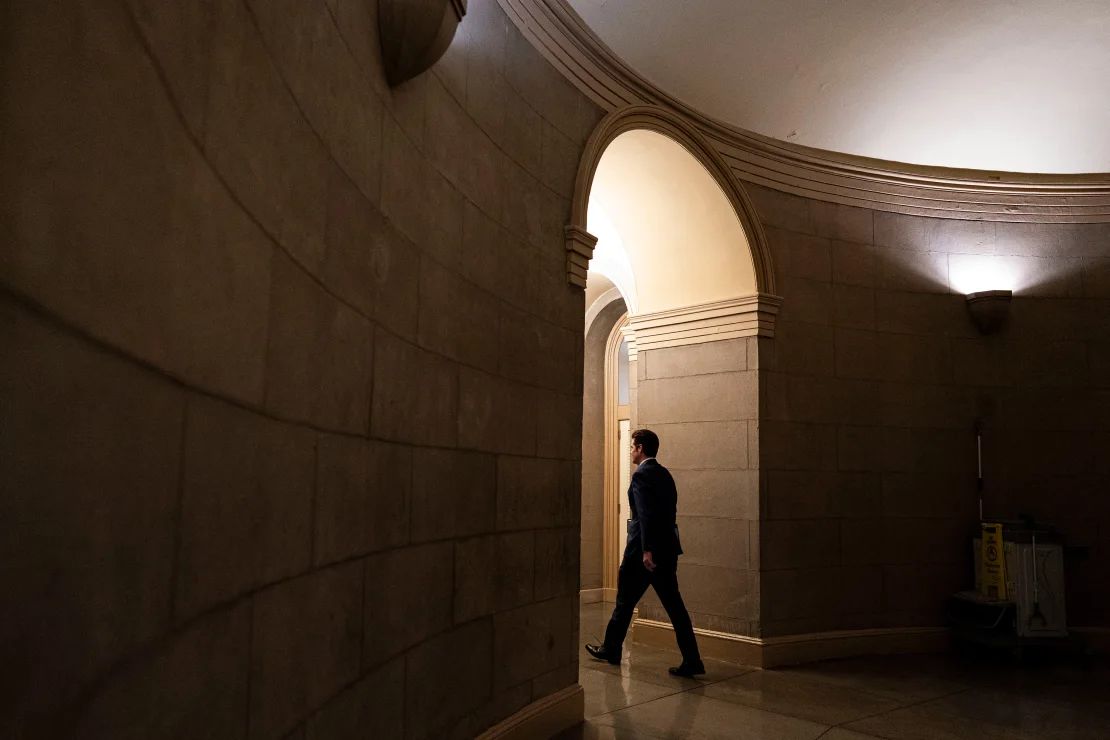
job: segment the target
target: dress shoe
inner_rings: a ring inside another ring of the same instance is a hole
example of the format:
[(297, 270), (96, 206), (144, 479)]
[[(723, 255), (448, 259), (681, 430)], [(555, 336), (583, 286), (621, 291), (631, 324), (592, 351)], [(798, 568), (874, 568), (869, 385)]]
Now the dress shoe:
[(698, 675), (704, 675), (706, 671), (703, 664), (700, 660), (692, 663), (684, 661), (680, 666), (668, 668), (669, 674), (680, 677), (691, 678)]
[(605, 647), (600, 645), (586, 644), (585, 649), (590, 656), (596, 659), (605, 661), (613, 665), (619, 665), (621, 662), (621, 654), (608, 651)]

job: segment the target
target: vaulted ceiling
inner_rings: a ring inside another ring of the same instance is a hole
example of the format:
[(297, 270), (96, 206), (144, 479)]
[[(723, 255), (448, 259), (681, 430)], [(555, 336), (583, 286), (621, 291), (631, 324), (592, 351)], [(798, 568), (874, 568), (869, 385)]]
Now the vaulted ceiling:
[(709, 115), (756, 133), (816, 148), (907, 163), (1017, 172), (1058, 173), (1110, 172), (1110, 0), (631, 0), (566, 0), (600, 38), (631, 67), (666, 92)]

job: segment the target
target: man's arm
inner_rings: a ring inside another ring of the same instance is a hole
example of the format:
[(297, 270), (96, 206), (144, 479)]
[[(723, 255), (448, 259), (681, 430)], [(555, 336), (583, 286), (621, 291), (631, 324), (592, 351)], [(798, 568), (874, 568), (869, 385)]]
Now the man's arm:
[(655, 570), (655, 565), (652, 555), (654, 543), (653, 541), (652, 522), (655, 515), (654, 502), (647, 489), (646, 477), (643, 473), (635, 472), (631, 480), (631, 491), (639, 522), (639, 529), (644, 566), (650, 571)]

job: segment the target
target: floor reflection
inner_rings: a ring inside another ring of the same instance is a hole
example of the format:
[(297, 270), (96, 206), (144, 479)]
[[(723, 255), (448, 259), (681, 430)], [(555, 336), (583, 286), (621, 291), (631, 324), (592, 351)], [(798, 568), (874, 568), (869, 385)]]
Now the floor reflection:
[[(707, 661), (707, 675), (698, 680), (671, 678), (665, 668), (679, 663), (678, 653), (627, 644), (621, 666), (612, 666), (581, 655), (580, 682), (584, 689), (586, 722), (559, 737), (566, 739), (681, 738), (719, 738), (793, 740), (865, 740), (872, 738), (919, 740), (970, 738), (1028, 740), (1101, 740), (1110, 737), (1110, 669), (1106, 664), (1080, 665), (1067, 661), (1034, 666), (968, 659), (955, 655), (889, 656), (828, 661), (797, 667), (765, 671), (716, 661)], [(594, 604), (582, 606), (580, 632), (584, 641), (600, 641), (611, 606)]]

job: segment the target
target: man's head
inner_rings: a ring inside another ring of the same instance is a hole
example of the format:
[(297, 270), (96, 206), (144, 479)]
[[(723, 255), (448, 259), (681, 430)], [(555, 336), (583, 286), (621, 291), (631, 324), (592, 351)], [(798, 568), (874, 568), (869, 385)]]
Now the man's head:
[(646, 459), (656, 457), (659, 447), (659, 438), (655, 433), (647, 429), (638, 429), (632, 432), (631, 441), (632, 462), (637, 465), (641, 463)]

